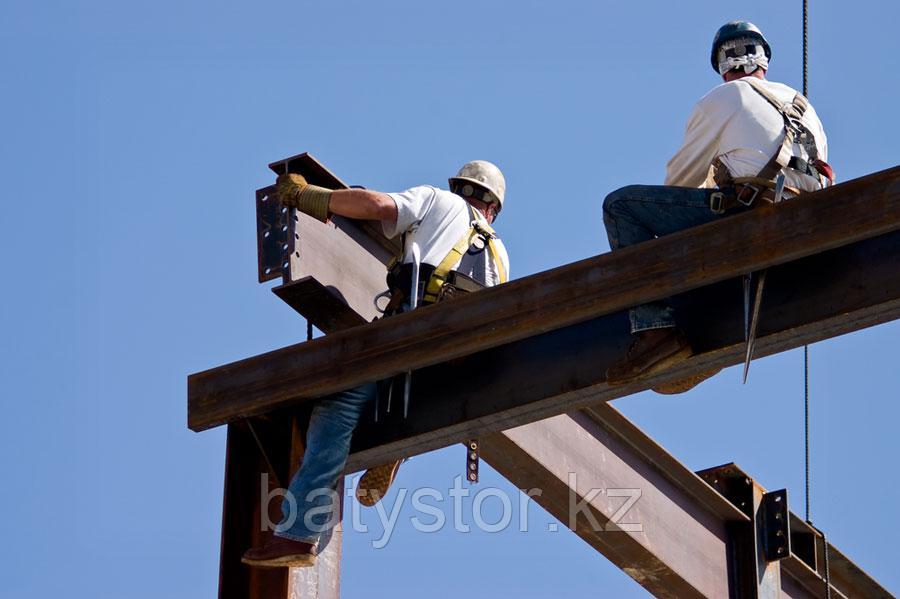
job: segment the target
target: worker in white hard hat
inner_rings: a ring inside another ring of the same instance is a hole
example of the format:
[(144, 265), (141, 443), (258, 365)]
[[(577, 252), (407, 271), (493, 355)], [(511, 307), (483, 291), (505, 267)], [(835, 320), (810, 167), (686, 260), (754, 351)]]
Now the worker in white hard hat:
[[(742, 212), (765, 203), (820, 189), (835, 180), (827, 161), (827, 141), (821, 122), (809, 101), (789, 86), (765, 79), (772, 53), (768, 41), (754, 24), (735, 20), (718, 29), (711, 48), (711, 65), (722, 82), (699, 101), (688, 120), (683, 145), (668, 163), (665, 186), (629, 185), (610, 194), (604, 202), (604, 221), (612, 251)], [(629, 312), (633, 342), (627, 354), (607, 370), (607, 383), (617, 386), (664, 370), (693, 355), (688, 339), (677, 328), (671, 303), (664, 301), (636, 307)], [(687, 391), (715, 372), (654, 389), (665, 394)], [(783, 175), (783, 195), (776, 197), (776, 181)]]
[[(506, 183), (501, 172), (493, 163), (477, 160), (465, 164), (449, 182), (450, 191), (426, 185), (394, 194), (362, 189), (330, 190), (310, 184), (299, 174), (284, 174), (277, 178), (277, 195), (280, 201), (326, 223), (331, 213), (356, 219), (381, 221), (386, 237), (402, 237), (403, 249), (388, 277), (391, 293), (385, 315), (412, 309), (411, 298), (416, 297), (419, 306), (508, 281), (509, 256), (492, 226), (504, 204)], [(334, 489), (347, 461), (352, 434), (366, 410), (378, 409), (379, 384), (374, 382), (318, 400), (311, 413), (302, 465), (293, 476), (282, 505), (283, 517), (269, 543), (247, 551), (241, 560), (250, 565), (266, 567), (301, 567), (314, 565), (317, 553), (324, 548), (339, 517), (340, 500)], [(398, 470), (399, 460), (370, 470), (361, 479), (356, 495), (365, 505), (374, 505), (386, 493)], [(415, 291), (412, 284), (412, 273), (418, 273)]]

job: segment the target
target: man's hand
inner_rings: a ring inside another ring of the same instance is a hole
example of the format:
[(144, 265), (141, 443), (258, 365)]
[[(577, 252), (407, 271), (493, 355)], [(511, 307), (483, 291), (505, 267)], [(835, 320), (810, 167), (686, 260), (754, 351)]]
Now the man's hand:
[(298, 174), (288, 173), (278, 176), (276, 183), (276, 195), (281, 203), (286, 206), (295, 208), (323, 222), (327, 222), (332, 191), (325, 188), (309, 184), (303, 176)]

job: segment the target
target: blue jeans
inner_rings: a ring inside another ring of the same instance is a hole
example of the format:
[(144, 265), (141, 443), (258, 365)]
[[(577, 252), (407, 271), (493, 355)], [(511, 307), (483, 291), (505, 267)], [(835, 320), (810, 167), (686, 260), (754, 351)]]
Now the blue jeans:
[(363, 413), (374, 401), (377, 391), (376, 383), (369, 383), (319, 400), (312, 411), (306, 438), (306, 446), (301, 466), (293, 476), (282, 506), (283, 518), (274, 531), (277, 536), (314, 544), (322, 551), (330, 539), (332, 530), (340, 519), (341, 502), (336, 490), (336, 484), (345, 467), (349, 452), (352, 435)]
[[(709, 196), (717, 190), (664, 186), (630, 185), (614, 191), (607, 196), (603, 205), (603, 216), (611, 250), (616, 250), (713, 221), (723, 217), (712, 212), (709, 206)], [(667, 300), (634, 307), (629, 312), (632, 333), (648, 330), (675, 327), (673, 308)]]

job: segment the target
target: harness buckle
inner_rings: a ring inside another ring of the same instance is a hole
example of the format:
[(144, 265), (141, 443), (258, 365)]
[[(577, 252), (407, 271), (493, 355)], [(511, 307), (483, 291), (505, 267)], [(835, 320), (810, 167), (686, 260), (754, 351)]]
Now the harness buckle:
[(712, 212), (716, 214), (724, 214), (724, 193), (720, 191), (716, 191), (711, 194), (709, 198), (709, 207)]
[[(737, 202), (745, 206), (749, 207), (753, 205), (762, 190), (762, 188), (758, 186), (749, 184), (742, 184), (742, 189), (735, 195)], [(745, 202), (743, 199), (745, 189), (751, 189), (753, 192), (749, 200)]]
[(478, 234), (486, 239), (494, 239), (497, 235), (490, 229), (485, 227), (480, 221), (476, 220), (472, 220), (470, 225)]

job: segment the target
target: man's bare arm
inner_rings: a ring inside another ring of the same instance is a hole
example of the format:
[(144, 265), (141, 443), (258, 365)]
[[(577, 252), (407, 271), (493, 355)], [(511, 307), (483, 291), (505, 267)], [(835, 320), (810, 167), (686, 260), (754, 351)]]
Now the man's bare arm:
[(396, 204), (388, 194), (376, 191), (357, 189), (336, 190), (331, 195), (328, 207), (329, 212), (350, 218), (365, 220), (380, 220), (395, 223), (398, 216)]
[(310, 185), (302, 175), (292, 173), (279, 175), (276, 184), (276, 195), (285, 206), (293, 207), (323, 222), (327, 221), (329, 214), (336, 214), (354, 219), (387, 221), (391, 223), (396, 223), (398, 216), (396, 204), (390, 196), (381, 192), (359, 189), (332, 190), (314, 185)]

